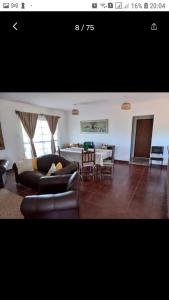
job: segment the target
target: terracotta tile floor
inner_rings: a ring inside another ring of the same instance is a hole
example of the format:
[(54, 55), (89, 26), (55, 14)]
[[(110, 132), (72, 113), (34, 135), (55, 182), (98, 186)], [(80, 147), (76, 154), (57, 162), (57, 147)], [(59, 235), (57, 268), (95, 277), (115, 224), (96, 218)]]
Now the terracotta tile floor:
[(100, 180), (93, 182), (92, 180), (83, 182), (81, 188), (81, 217), (84, 218), (132, 218), (151, 219), (156, 218), (160, 219), (167, 218), (167, 206), (165, 190), (166, 170), (156, 167), (149, 168), (144, 166), (119, 164), (115, 164), (113, 178), (111, 179), (105, 177), (102, 181)]
[[(80, 192), (80, 208), (81, 218), (87, 219), (91, 218), (92, 219), (113, 219), (129, 219), (167, 219), (167, 205), (165, 188), (166, 174), (166, 170), (159, 167), (153, 167), (151, 168), (144, 166), (115, 163), (113, 173), (113, 177), (104, 177), (102, 180), (98, 179), (94, 181), (91, 179), (87, 179), (81, 183)], [(13, 173), (9, 171), (6, 188), (22, 196), (34, 194), (34, 190), (20, 186), (16, 186)]]

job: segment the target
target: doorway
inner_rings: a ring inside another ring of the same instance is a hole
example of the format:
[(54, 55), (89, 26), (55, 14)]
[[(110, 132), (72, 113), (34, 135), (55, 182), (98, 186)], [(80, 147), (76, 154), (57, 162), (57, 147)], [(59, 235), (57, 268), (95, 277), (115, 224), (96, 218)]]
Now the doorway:
[(151, 146), (152, 135), (153, 129), (154, 116), (152, 115), (148, 115), (150, 116), (134, 116), (133, 119), (132, 129), (131, 146), (130, 160), (132, 163), (136, 163), (140, 164), (149, 165), (149, 161)]

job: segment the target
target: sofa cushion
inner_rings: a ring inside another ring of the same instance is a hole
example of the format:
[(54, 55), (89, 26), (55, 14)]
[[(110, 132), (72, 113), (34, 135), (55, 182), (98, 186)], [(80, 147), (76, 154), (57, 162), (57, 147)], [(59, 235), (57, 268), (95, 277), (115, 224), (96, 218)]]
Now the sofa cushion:
[(37, 171), (33, 170), (35, 171), (26, 171), (20, 174), (19, 177), (19, 182), (24, 185), (34, 189), (38, 189), (40, 177), (44, 176), (45, 174), (42, 172)]
[(46, 175), (49, 176), (54, 172), (56, 171), (56, 166), (53, 162), (52, 164)]

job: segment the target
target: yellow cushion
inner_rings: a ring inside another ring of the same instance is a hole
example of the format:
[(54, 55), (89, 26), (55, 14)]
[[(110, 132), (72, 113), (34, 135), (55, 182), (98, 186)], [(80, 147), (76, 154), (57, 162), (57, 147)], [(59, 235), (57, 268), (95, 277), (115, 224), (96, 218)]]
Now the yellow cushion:
[(56, 171), (57, 171), (63, 168), (62, 163), (60, 162), (56, 164)]
[(37, 158), (33, 158), (32, 161), (32, 166), (34, 170), (37, 170)]

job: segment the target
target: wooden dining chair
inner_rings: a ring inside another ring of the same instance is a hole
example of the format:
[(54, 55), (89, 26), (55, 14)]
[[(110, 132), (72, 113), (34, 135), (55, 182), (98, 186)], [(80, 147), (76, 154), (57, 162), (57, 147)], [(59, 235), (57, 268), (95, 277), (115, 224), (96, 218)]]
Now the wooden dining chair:
[(114, 167), (114, 160), (115, 146), (114, 145), (110, 147), (112, 148), (108, 148), (112, 150), (112, 156), (107, 159), (103, 160), (103, 164), (100, 168), (100, 172), (101, 178), (106, 175), (111, 176), (112, 178)]
[(112, 146), (108, 145), (107, 149), (110, 150), (112, 150), (112, 154), (111, 157), (110, 157), (106, 160), (112, 161), (110, 162), (114, 162), (115, 146), (116, 145), (110, 145)]
[(94, 181), (95, 177), (96, 163), (96, 160), (95, 149), (91, 150), (85, 151), (82, 149), (81, 172), (81, 177), (83, 181), (83, 175), (90, 176), (94, 177), (93, 178)]

